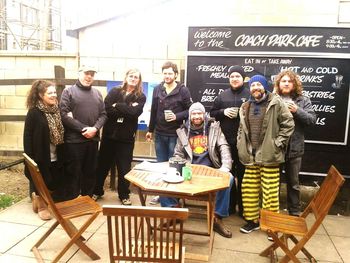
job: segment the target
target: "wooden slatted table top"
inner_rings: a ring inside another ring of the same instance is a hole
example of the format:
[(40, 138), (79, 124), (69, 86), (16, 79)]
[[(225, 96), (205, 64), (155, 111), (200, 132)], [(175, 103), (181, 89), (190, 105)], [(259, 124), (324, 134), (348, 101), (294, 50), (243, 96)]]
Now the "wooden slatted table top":
[[(224, 189), (230, 186), (230, 174), (213, 168), (202, 165), (195, 165), (191, 164), (192, 170), (192, 178), (190, 181), (186, 181), (179, 183), (168, 183), (162, 180), (163, 174), (155, 172), (133, 169), (124, 177), (133, 184), (145, 191), (153, 191), (161, 193), (169, 193), (189, 195), (199, 195)], [(159, 171), (165, 170), (169, 163), (158, 163), (159, 167)]]

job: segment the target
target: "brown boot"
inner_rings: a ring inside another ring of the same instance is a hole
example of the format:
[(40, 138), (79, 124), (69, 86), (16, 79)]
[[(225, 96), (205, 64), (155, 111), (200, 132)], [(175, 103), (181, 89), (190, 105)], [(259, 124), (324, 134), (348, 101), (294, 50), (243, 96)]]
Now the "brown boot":
[(33, 212), (38, 213), (38, 204), (35, 192), (33, 192), (31, 196), (32, 204), (32, 206)]
[(37, 209), (39, 217), (43, 220), (48, 220), (52, 219), (52, 216), (48, 209), (46, 204), (42, 198), (40, 196), (36, 195), (35, 198), (37, 203), (38, 211)]
[(223, 224), (222, 219), (215, 217), (214, 220), (213, 230), (222, 236), (226, 238), (231, 238), (232, 236), (232, 232)]

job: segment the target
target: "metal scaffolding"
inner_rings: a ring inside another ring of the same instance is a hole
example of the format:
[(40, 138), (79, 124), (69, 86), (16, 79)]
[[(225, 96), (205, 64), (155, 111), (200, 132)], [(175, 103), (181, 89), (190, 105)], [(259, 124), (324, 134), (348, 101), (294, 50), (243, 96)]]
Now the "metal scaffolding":
[(0, 50), (61, 50), (62, 45), (61, 28), (61, 0), (0, 0)]

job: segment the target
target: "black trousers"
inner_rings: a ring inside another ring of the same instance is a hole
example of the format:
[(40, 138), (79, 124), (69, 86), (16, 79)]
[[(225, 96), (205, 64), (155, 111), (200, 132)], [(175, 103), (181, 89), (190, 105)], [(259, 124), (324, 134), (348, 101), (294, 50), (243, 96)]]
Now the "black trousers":
[(285, 175), (287, 187), (287, 207), (289, 214), (294, 215), (299, 215), (301, 210), (300, 197), (300, 196), (299, 174), (300, 170), (302, 161), (302, 157), (295, 157), (297, 158), (292, 158), (287, 160), (284, 165), (285, 171)]
[(87, 141), (89, 142), (77, 143), (67, 143), (65, 149), (65, 175), (66, 195), (68, 199), (76, 198), (79, 194), (92, 196), (95, 184), (96, 179), (95, 174), (97, 161), (98, 145), (98, 141)]
[(245, 170), (245, 166), (239, 161), (238, 152), (236, 145), (237, 144), (230, 144), (231, 152), (232, 157), (233, 161), (231, 172), (232, 174), (235, 178), (235, 180), (233, 180), (233, 184), (231, 189), (230, 202), (229, 212), (232, 214), (236, 213), (236, 205), (238, 205), (238, 211), (239, 215), (243, 215), (242, 193), (241, 187), (244, 174)]
[(124, 178), (127, 173), (131, 170), (131, 164), (133, 156), (134, 142), (122, 142), (107, 138), (103, 138), (101, 143), (99, 152), (98, 157), (98, 164), (96, 172), (96, 176), (97, 178), (95, 187), (94, 194), (99, 195), (104, 195), (103, 185), (104, 187), (104, 182), (112, 165), (115, 163), (117, 168), (118, 178), (117, 190), (120, 200), (124, 199), (129, 198), (130, 191), (129, 188), (130, 183)]

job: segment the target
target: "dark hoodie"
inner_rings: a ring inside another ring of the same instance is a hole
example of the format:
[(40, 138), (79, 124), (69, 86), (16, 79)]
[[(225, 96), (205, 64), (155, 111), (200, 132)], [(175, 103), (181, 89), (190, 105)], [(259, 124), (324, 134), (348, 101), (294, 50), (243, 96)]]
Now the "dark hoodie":
[[(177, 83), (177, 85), (171, 93), (167, 94), (165, 90), (164, 83), (163, 81), (161, 84), (156, 87), (153, 92), (152, 100), (151, 113), (149, 125), (149, 132), (155, 132), (162, 135), (168, 136), (172, 136), (176, 137), (176, 129), (180, 127), (184, 120), (188, 118), (188, 110), (192, 102), (191, 96), (189, 91), (187, 87), (180, 83)], [(172, 110), (176, 116), (176, 121), (168, 122), (165, 119), (164, 110)]]

